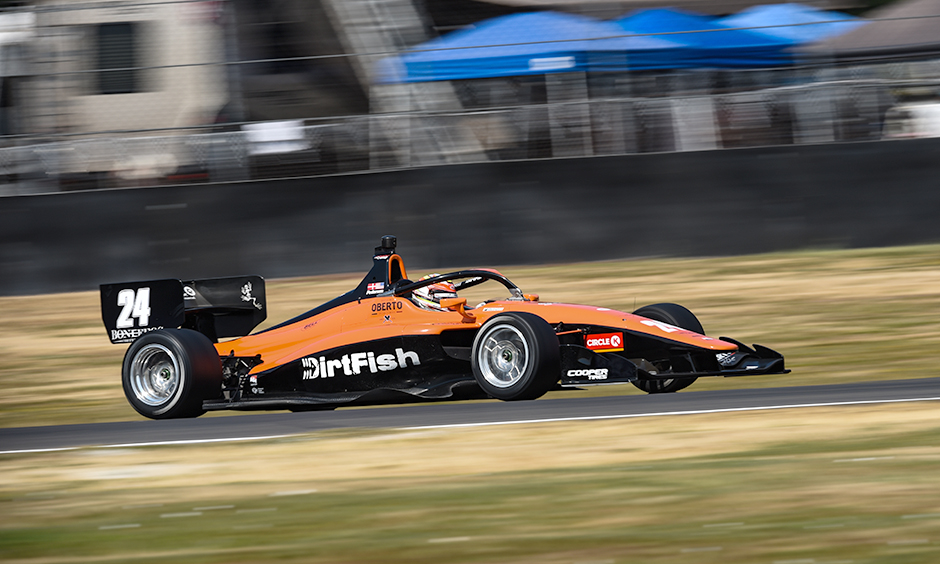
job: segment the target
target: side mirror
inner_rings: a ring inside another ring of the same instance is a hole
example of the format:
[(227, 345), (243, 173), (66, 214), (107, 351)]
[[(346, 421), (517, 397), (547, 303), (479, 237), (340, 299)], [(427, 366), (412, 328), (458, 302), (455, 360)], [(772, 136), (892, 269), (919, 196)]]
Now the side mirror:
[(471, 320), (476, 319), (474, 315), (466, 310), (465, 307), (467, 302), (467, 298), (456, 297), (454, 298), (444, 298), (440, 300), (441, 307), (458, 312), (467, 320)]

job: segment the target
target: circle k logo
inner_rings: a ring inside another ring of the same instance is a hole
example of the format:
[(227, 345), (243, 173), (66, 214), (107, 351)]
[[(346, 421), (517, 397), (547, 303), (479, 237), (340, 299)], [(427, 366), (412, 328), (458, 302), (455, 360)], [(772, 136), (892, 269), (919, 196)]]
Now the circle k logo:
[(623, 350), (623, 337), (622, 333), (609, 333), (605, 334), (593, 334), (585, 336), (585, 345), (588, 349), (599, 352), (610, 352)]

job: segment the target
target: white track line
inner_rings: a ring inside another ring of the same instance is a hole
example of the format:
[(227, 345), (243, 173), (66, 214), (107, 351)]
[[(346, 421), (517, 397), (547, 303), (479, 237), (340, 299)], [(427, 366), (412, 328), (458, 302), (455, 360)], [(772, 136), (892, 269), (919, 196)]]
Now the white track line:
[(846, 406), (857, 405), (895, 403), (931, 401), (940, 401), (940, 397), (930, 397), (928, 398), (917, 398), (878, 400), (868, 400), (803, 404), (733, 408), (726, 408), (703, 410), (695, 410), (633, 414), (568, 417), (476, 423), (452, 424), (406, 427), (400, 430), (421, 430), (453, 428), (542, 423), (580, 421), (621, 419), (651, 417), (723, 413), (736, 412), (759, 411), (816, 407)]
[(163, 441), (101, 445), (91, 445), (71, 447), (63, 447), (40, 449), (26, 449), (18, 450), (0, 451), (0, 455), (5, 454), (21, 454), (55, 452), (94, 448), (109, 449), (132, 448), (155, 446), (167, 446), (231, 442), (242, 442), (285, 438), (298, 436), (298, 434), (287, 434), (281, 435), (241, 437)]
[[(397, 430), (408, 431), (456, 428), (465, 428), (510, 425), (563, 422), (626, 419), (652, 417), (709, 414), (821, 407), (829, 407), (936, 401), (940, 401), (940, 397), (848, 401), (733, 408), (728, 408), (612, 415), (566, 417), (470, 423), (464, 423), (401, 427)], [(7, 454), (24, 454), (69, 451), (83, 449), (110, 449), (202, 444), (267, 440), (296, 437), (308, 433), (296, 433), (280, 435), (163, 441), (101, 445), (94, 445), (40, 449), (29, 449), (0, 451), (0, 455)]]

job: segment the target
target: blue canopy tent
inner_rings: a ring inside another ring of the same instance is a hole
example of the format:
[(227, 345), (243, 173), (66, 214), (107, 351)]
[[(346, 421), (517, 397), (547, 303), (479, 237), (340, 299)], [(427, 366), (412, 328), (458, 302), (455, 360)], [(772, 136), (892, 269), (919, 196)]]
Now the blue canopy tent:
[(791, 42), (766, 35), (754, 33), (744, 30), (733, 30), (708, 16), (669, 8), (640, 10), (613, 21), (624, 30), (636, 34), (666, 34), (655, 36), (686, 45), (690, 50), (691, 58), (677, 61), (673, 68), (760, 68), (789, 65), (793, 58), (786, 50), (792, 46)]
[(868, 22), (839, 12), (819, 10), (813, 7), (795, 3), (780, 4), (753, 6), (734, 15), (717, 20), (723, 25), (734, 28), (757, 28), (748, 31), (763, 34), (796, 44), (802, 44), (830, 38), (850, 31)]
[(377, 70), (378, 83), (419, 82), (486, 78), (582, 71), (616, 71), (673, 67), (678, 53), (688, 51), (687, 47), (671, 40), (648, 37), (631, 37), (621, 28), (613, 24), (581, 16), (551, 12), (535, 12), (514, 14), (484, 21), (471, 28), (459, 30), (417, 46), (400, 56), (380, 60)]

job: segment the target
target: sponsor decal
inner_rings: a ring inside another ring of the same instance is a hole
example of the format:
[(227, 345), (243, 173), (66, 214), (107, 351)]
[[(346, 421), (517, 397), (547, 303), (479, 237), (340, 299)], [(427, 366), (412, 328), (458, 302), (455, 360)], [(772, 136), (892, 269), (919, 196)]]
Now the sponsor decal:
[(716, 354), (716, 358), (721, 365), (726, 367), (731, 366), (736, 363), (739, 359), (737, 358), (738, 352), (728, 352), (726, 353), (720, 353)]
[(372, 295), (382, 293), (384, 290), (384, 282), (374, 282), (368, 284), (366, 292), (367, 295)]
[(197, 299), (195, 289), (190, 286), (183, 286), (183, 294), (184, 300), (193, 300)]
[[(694, 332), (673, 325), (658, 321), (645, 319), (640, 322), (645, 325), (659, 329), (664, 332), (669, 333), (677, 332), (694, 333)], [(714, 341), (716, 339), (702, 335), (702, 339), (709, 341)]]
[(386, 255), (388, 254), (384, 255), (380, 255), (374, 256), (375, 261), (376, 260), (379, 260), (388, 259), (390, 255)]
[(590, 334), (585, 336), (585, 347), (596, 352), (608, 352), (623, 351), (623, 333), (607, 333), (605, 334)]
[(567, 377), (572, 378), (586, 377), (589, 380), (606, 380), (608, 376), (608, 368), (597, 368), (595, 369), (575, 369), (567, 371)]
[(502, 311), (505, 309), (502, 307), (484, 307), (482, 312), (491, 312)]
[(335, 359), (328, 359), (324, 356), (316, 357), (310, 356), (301, 358), (302, 378), (306, 380), (321, 378), (331, 378), (339, 375), (352, 376), (368, 372), (373, 374), (406, 368), (410, 365), (417, 366), (421, 364), (418, 354), (413, 351), (406, 351), (401, 348), (396, 348), (394, 354), (383, 354), (377, 355), (373, 352), (358, 352), (344, 355)]
[(403, 305), (401, 301), (397, 301), (377, 302), (372, 304), (372, 310), (373, 314), (384, 312), (391, 312), (400, 311), (403, 309)]
[(144, 334), (148, 332), (164, 328), (161, 326), (157, 327), (147, 327), (131, 329), (111, 329), (111, 338), (112, 342), (127, 342), (132, 341)]
[(262, 305), (257, 300), (252, 294), (252, 285), (249, 280), (241, 289), (241, 300), (247, 302), (251, 303), (255, 308), (259, 310), (263, 309)]
[(684, 330), (680, 328), (670, 324), (653, 320), (645, 319), (641, 321), (641, 323), (648, 326), (657, 328), (665, 332), (670, 333)]

